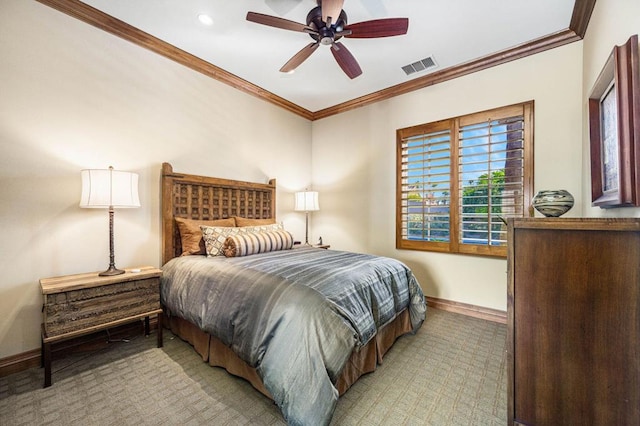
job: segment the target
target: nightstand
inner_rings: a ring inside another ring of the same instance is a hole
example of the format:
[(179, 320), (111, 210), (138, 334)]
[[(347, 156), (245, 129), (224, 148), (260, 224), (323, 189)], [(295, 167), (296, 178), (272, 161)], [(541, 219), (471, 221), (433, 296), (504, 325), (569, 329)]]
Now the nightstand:
[(45, 369), (44, 387), (51, 386), (51, 344), (113, 327), (144, 318), (145, 324), (145, 334), (149, 335), (149, 317), (155, 315), (157, 319), (157, 346), (162, 348), (162, 326), (159, 285), (162, 270), (151, 267), (142, 267), (134, 269), (127, 269), (124, 274), (112, 276), (99, 276), (98, 272), (40, 279), (43, 298), (42, 351), (42, 364)]
[(330, 247), (330, 245), (326, 244), (316, 244), (314, 245), (313, 246), (313, 247), (318, 248), (325, 249), (329, 249)]

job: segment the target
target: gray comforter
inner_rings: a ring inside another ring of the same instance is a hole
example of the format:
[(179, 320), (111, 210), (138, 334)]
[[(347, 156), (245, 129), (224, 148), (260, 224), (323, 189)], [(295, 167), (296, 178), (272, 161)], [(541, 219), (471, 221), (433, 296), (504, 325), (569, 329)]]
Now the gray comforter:
[(164, 265), (161, 289), (162, 302), (173, 314), (188, 320), (224, 342), (242, 359), (257, 370), (266, 388), (272, 395), (288, 423), (293, 425), (326, 424), (330, 422), (338, 397), (334, 384), (352, 351), (365, 344), (375, 335), (377, 329), (392, 321), (401, 310), (409, 308), (414, 332), (423, 323), (426, 309), (423, 294), (412, 272), (402, 263), (393, 259), (362, 254), (304, 247), (237, 258), (193, 256), (175, 258)]

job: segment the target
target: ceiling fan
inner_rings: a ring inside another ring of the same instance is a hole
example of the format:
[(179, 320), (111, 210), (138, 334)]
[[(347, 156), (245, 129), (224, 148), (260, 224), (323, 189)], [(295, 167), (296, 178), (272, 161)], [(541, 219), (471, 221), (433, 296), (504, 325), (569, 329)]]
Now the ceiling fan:
[(408, 18), (390, 18), (365, 21), (349, 25), (347, 21), (347, 16), (343, 9), (344, 0), (317, 0), (318, 5), (308, 13), (305, 24), (273, 16), (252, 12), (248, 12), (246, 20), (268, 26), (309, 34), (314, 41), (306, 46), (292, 57), (279, 71), (288, 72), (292, 71), (305, 61), (321, 45), (330, 45), (332, 54), (338, 64), (348, 77), (352, 79), (360, 75), (362, 71), (357, 61), (345, 46), (339, 41), (342, 37), (351, 38), (374, 38), (394, 36), (406, 34), (408, 27)]

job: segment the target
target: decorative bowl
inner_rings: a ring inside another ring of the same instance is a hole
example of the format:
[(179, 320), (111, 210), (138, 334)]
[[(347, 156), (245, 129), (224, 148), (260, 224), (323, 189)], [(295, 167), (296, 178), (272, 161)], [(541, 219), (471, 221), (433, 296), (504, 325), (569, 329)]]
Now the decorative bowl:
[(574, 198), (567, 190), (540, 190), (534, 197), (532, 201), (533, 207), (542, 214), (547, 217), (558, 217), (564, 214), (571, 209), (574, 204)]

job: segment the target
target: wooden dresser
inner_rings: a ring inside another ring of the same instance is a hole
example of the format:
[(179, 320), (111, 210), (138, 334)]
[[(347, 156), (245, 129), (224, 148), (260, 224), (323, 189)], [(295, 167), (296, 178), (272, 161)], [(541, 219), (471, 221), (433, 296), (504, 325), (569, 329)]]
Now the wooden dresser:
[(42, 353), (42, 363), (45, 368), (45, 387), (51, 386), (51, 344), (60, 341), (103, 330), (140, 319), (145, 320), (145, 333), (149, 335), (149, 317), (156, 315), (158, 320), (157, 337), (157, 346), (162, 347), (162, 332), (159, 282), (162, 270), (151, 267), (142, 267), (134, 269), (127, 269), (124, 274), (109, 276), (99, 276), (97, 272), (41, 279), (40, 283), (43, 296)]
[(599, 219), (529, 218), (508, 220), (508, 425), (604, 425), (640, 425), (640, 219)]

